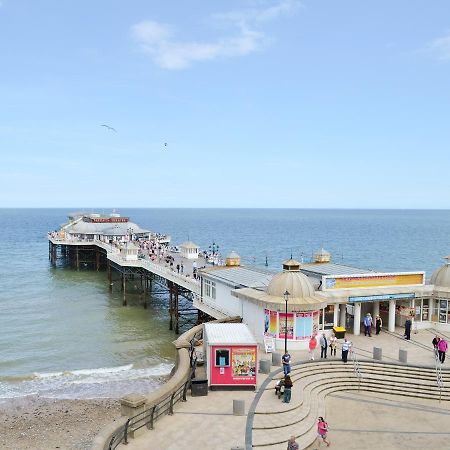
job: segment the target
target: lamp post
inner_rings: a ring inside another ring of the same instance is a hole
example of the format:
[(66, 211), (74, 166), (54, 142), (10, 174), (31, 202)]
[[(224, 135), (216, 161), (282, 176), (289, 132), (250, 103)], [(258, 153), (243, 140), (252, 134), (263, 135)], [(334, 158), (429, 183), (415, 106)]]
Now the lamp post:
[(219, 249), (219, 245), (218, 245), (213, 241), (212, 245), (209, 246), (209, 248), (212, 253), (212, 259), (213, 267), (215, 264), (215, 256), (217, 252), (218, 254)]
[(287, 314), (288, 310), (287, 307), (290, 293), (289, 293), (287, 289), (286, 290), (283, 295), (284, 296), (285, 304), (285, 355), (287, 352), (287, 331), (288, 333), (287, 326)]

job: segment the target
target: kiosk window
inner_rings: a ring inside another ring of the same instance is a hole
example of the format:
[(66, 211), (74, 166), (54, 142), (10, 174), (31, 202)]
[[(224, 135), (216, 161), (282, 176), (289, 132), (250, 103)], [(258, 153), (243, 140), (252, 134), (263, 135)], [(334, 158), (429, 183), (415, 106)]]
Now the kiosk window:
[(229, 350), (225, 349), (220, 349), (215, 351), (215, 366), (229, 366), (230, 364), (230, 354)]

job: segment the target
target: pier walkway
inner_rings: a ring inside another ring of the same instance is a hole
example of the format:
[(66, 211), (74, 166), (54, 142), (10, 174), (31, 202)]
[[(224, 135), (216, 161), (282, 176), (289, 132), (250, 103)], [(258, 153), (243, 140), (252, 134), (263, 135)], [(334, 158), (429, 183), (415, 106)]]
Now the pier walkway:
[[(121, 274), (120, 287), (123, 294), (123, 302), (126, 306), (127, 280), (137, 276), (141, 278), (141, 294), (144, 299), (145, 308), (147, 295), (151, 293), (153, 284), (157, 284), (169, 293), (170, 330), (174, 328), (178, 334), (180, 325), (187, 324), (194, 324), (198, 311), (215, 319), (222, 319), (235, 315), (221, 309), (214, 303), (204, 298), (201, 294), (201, 282), (193, 276), (193, 261), (182, 257), (180, 253), (166, 250), (152, 261), (146, 249), (140, 250), (140, 257), (136, 260), (124, 258), (122, 252), (127, 249), (128, 243), (121, 244), (105, 242), (98, 239), (63, 239), (49, 235), (49, 257), (54, 265), (58, 259), (65, 258), (73, 262), (73, 266), (78, 268), (83, 264), (89, 264), (83, 260), (83, 255), (90, 255), (88, 260), (98, 271), (101, 266), (107, 269), (110, 291), (114, 285), (112, 271), (116, 271)], [(206, 260), (200, 256), (196, 261), (198, 269), (206, 265)], [(183, 264), (183, 271), (178, 272), (177, 266)], [(172, 265), (166, 261), (167, 257), (172, 258)], [(184, 304), (180, 303), (179, 297), (184, 298)]]
[[(382, 332), (379, 336), (367, 337), (349, 335), (361, 365), (362, 381), (360, 391), (351, 360), (346, 365), (340, 361), (340, 354), (322, 361), (316, 353), (316, 360), (310, 363), (308, 351), (291, 351), (294, 363), (292, 374), (294, 381), (291, 404), (284, 404), (274, 394), (274, 379), (281, 377), (281, 369), (272, 366), (271, 375), (258, 374), (259, 393), (245, 391), (215, 390), (202, 397), (188, 397), (187, 402), (178, 403), (173, 416), (164, 416), (155, 425), (155, 429), (146, 431), (128, 443), (127, 450), (146, 450), (150, 448), (170, 450), (237, 449), (286, 450), (289, 435), (296, 434), (301, 449), (315, 450), (326, 446), (314, 441), (317, 415), (323, 415), (329, 424), (329, 438), (334, 449), (361, 450), (377, 447), (387, 450), (447, 448), (450, 430), (450, 372), (444, 368), (444, 388), (442, 403), (438, 400), (434, 375), (435, 360), (431, 346), (432, 332), (423, 330), (413, 335), (411, 342), (401, 339), (402, 330), (398, 328), (394, 334)], [(233, 399), (245, 400), (246, 416), (233, 416)], [(371, 358), (374, 346), (383, 348), (383, 361), (375, 364)], [(408, 365), (398, 363), (399, 349), (408, 351)], [(252, 435), (251, 444), (245, 444), (246, 432)], [(271, 357), (261, 352), (261, 358), (266, 359)], [(248, 413), (252, 404), (255, 414)], [(413, 366), (428, 366), (421, 369)]]

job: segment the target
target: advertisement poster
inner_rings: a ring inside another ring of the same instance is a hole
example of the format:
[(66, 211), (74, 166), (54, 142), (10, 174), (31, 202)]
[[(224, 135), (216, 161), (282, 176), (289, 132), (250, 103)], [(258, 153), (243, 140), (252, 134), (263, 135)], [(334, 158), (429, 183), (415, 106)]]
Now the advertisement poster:
[(269, 336), (275, 337), (277, 332), (277, 313), (278, 312), (265, 309), (264, 312), (264, 321), (265, 319), (264, 328), (264, 335)]
[(241, 348), (237, 347), (232, 349), (232, 375), (233, 379), (240, 379), (238, 380), (249, 379), (247, 380), (253, 379), (256, 375), (256, 347), (245, 347)]
[[(287, 316), (287, 339), (293, 339), (294, 337), (294, 314), (292, 313), (288, 313)], [(279, 338), (284, 340), (286, 331), (285, 332), (286, 322), (286, 314), (284, 313), (279, 313)]]
[(407, 285), (424, 285), (424, 272), (418, 272), (416, 273), (386, 273), (374, 275), (360, 275), (335, 277), (329, 276), (324, 277), (325, 279), (325, 285), (324, 283), (325, 290), (332, 289), (364, 288), (373, 287)]

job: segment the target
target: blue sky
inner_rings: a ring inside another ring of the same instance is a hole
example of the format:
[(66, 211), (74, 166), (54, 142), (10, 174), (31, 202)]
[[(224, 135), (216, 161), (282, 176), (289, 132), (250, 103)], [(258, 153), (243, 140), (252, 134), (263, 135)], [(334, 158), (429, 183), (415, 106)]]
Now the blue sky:
[[(259, 0), (171, 1), (64, 1), (0, 0), (0, 207), (260, 207), (353, 208), (450, 208), (447, 170), (450, 164), (450, 3), (446, 0), (429, 2), (410, 0), (384, 1)], [(99, 125), (112, 125), (117, 133)]]

